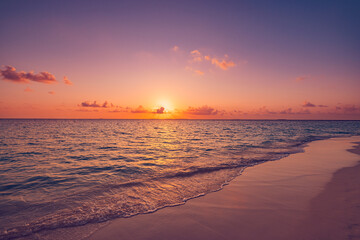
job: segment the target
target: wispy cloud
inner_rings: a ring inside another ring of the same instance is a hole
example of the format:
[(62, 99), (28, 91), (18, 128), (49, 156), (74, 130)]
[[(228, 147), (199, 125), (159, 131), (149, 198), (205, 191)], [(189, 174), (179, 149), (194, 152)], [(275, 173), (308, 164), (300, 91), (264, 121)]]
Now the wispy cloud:
[(139, 106), (135, 109), (131, 110), (131, 113), (146, 113), (150, 112), (141, 105)]
[(73, 83), (67, 78), (69, 77), (64, 76), (63, 81), (66, 85), (73, 85)]
[(204, 105), (204, 106), (196, 108), (192, 107), (187, 107), (189, 108), (182, 113), (188, 114), (195, 115), (216, 115), (220, 112), (219, 111), (213, 108), (206, 105)]
[(201, 76), (204, 75), (204, 72), (203, 72), (199, 70), (194, 70), (194, 71), (196, 74)]
[(9, 66), (5, 66), (5, 70), (0, 70), (0, 74), (3, 80), (12, 81), (10, 82), (19, 83), (30, 83), (31, 81), (36, 82), (38, 82), (48, 84), (52, 84), (57, 82), (55, 76), (52, 74), (48, 72), (41, 72), (36, 74), (32, 72), (25, 72), (23, 71), (17, 72), (15, 67)]
[(131, 110), (131, 108), (130, 107), (126, 107), (116, 106), (116, 108), (108, 111), (114, 113), (119, 113), (130, 112)]
[(196, 75), (197, 75), (201, 76), (205, 74), (203, 71), (191, 68), (192, 67), (187, 66), (185, 69), (188, 71), (192, 72)]
[(47, 92), (52, 95), (55, 95), (55, 93), (56, 92), (52, 91)]
[(24, 91), (25, 92), (33, 92), (34, 90), (29, 87), (26, 87)]

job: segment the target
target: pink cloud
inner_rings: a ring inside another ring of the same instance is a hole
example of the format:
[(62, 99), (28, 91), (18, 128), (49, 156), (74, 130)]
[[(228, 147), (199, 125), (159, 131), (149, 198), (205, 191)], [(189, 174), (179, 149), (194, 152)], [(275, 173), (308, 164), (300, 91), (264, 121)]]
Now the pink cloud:
[(197, 56), (201, 56), (201, 54), (199, 50), (194, 50), (190, 52), (191, 54)]
[(189, 53), (191, 53), (192, 61), (195, 62), (202, 62), (203, 58), (202, 60), (202, 55), (199, 50), (194, 50)]
[(67, 78), (69, 77), (64, 76), (63, 80), (66, 85), (73, 85), (73, 83)]
[(224, 60), (226, 59), (220, 60), (216, 58), (212, 58), (211, 63), (224, 70), (228, 70), (228, 68), (236, 66), (234, 65), (236, 64), (232, 61), (228, 61)]
[(55, 93), (56, 92), (52, 91), (47, 92), (52, 95), (55, 95)]
[(204, 106), (196, 108), (192, 107), (187, 107), (189, 108), (185, 111), (184, 112), (185, 114), (198, 115), (216, 115), (220, 112), (219, 111), (213, 108), (206, 105), (204, 105)]
[(2, 76), (3, 80), (11, 81), (17, 83), (28, 83), (32, 81), (37, 82), (48, 84), (56, 83), (57, 82), (55, 76), (50, 73), (46, 72), (41, 72), (37, 74), (36, 74), (32, 72), (25, 72), (23, 71), (17, 72), (15, 68), (11, 66), (5, 66), (6, 70), (0, 70), (0, 76)]

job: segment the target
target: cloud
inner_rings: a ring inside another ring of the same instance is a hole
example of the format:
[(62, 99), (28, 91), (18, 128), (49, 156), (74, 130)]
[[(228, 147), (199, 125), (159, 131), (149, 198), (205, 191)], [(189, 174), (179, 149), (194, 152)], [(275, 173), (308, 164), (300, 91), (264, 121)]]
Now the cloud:
[[(106, 100), (102, 105), (103, 108), (107, 108), (111, 106), (110, 105)], [(112, 104), (111, 103), (111, 105), (112, 105)]]
[(312, 103), (305, 101), (302, 106), (303, 107), (316, 107), (316, 105)]
[(179, 47), (175, 45), (173, 48), (170, 49), (174, 52), (178, 52), (179, 51)]
[(85, 107), (90, 107), (97, 108), (102, 107), (100, 105), (95, 102), (97, 101), (95, 101), (92, 103), (85, 101), (87, 102), (82, 102), (80, 106)]
[(64, 76), (63, 80), (66, 85), (73, 85), (73, 83), (67, 78), (69, 77)]
[(353, 114), (355, 113), (360, 114), (360, 106), (352, 105), (343, 105), (339, 106), (336, 106), (335, 110), (338, 112), (346, 114)]
[(190, 52), (192, 59), (193, 62), (201, 62), (203, 61), (202, 56), (202, 55), (199, 50), (194, 50)]
[(319, 107), (324, 108), (329, 106), (326, 105), (321, 105), (323, 104), (317, 105), (316, 105), (310, 102), (306, 101), (304, 101), (304, 104), (303, 102), (302, 107), (307, 107), (305, 108), (310, 107)]
[(194, 50), (190, 52), (192, 56), (193, 55), (196, 56), (201, 56), (201, 54), (199, 50)]
[(135, 108), (137, 109), (131, 110), (131, 113), (146, 113), (150, 112), (141, 105), (138, 106), (140, 107)]
[(79, 106), (84, 107), (99, 108), (107, 108), (115, 106), (111, 103), (109, 103), (106, 101), (102, 104), (98, 104), (97, 101), (95, 101), (92, 103), (88, 101), (84, 101), (86, 102), (82, 102)]
[(56, 92), (52, 91), (47, 92), (52, 95), (55, 95), (55, 93)]
[[(237, 66), (237, 64), (244, 65), (242, 64), (247, 64), (247, 61), (244, 60), (237, 63), (231, 60), (229, 60), (229, 56), (226, 54), (222, 57), (215, 57), (205, 52), (200, 52), (200, 50), (196, 49), (191, 51), (190, 52), (188, 60), (188, 64), (193, 67), (193, 64), (204, 67), (206, 65), (210, 64), (223, 70), (227, 70), (230, 68)], [(205, 73), (201, 71), (197, 72), (193, 71), (199, 75), (203, 75)]]
[(5, 66), (5, 70), (0, 70), (0, 76), (2, 76), (3, 80), (11, 81), (17, 83), (30, 83), (31, 81), (43, 83), (48, 84), (56, 83), (57, 82), (55, 76), (50, 73), (46, 72), (41, 72), (37, 74), (36, 74), (32, 72), (25, 72), (23, 71), (17, 72), (15, 68), (11, 66)]
[(263, 106), (254, 112), (255, 114), (260, 115), (268, 114), (275, 115), (287, 115), (304, 114), (310, 114), (311, 112), (307, 109), (303, 110), (305, 109), (295, 110), (295, 111), (291, 108), (287, 108), (282, 110), (276, 111), (272, 111), (268, 110), (266, 106)]
[(160, 107), (159, 109), (156, 109), (155, 113), (159, 114), (163, 114), (165, 109), (164, 107)]
[(24, 91), (25, 92), (33, 92), (34, 90), (29, 87), (26, 87)]
[(187, 107), (189, 108), (185, 111), (184, 112), (185, 114), (198, 115), (216, 115), (220, 112), (219, 111), (213, 108), (206, 105), (204, 105), (204, 106), (196, 108), (192, 107)]
[(231, 67), (234, 67), (235, 65), (236, 64), (232, 61), (226, 61), (225, 59), (221, 60), (220, 60), (216, 58), (212, 58), (211, 61), (211, 63), (224, 70), (226, 70)]

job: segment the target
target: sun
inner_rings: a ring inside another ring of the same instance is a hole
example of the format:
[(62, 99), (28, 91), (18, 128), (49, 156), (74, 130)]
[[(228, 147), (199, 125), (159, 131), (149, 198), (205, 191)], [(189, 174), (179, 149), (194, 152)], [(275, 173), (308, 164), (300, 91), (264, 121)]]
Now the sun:
[(165, 99), (160, 99), (162, 100), (158, 100), (156, 104), (155, 108), (158, 109), (162, 107), (164, 108), (164, 112), (167, 113), (172, 112), (174, 109), (173, 105), (170, 101)]

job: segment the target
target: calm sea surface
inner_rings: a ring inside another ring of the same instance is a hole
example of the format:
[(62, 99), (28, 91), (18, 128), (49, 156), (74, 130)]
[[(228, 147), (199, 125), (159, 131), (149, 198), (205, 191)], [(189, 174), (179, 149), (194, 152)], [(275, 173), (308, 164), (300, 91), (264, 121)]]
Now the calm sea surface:
[(77, 226), (92, 222), (99, 222), (118, 217), (125, 217), (140, 213), (150, 212), (165, 206), (180, 204), (186, 200), (218, 189), (239, 174), (245, 167), (267, 161), (275, 160), (300, 151), (305, 142), (332, 137), (360, 135), (360, 121), (216, 121), (194, 120), (0, 120), (0, 239), (29, 235), (45, 229), (52, 229), (68, 226)]

